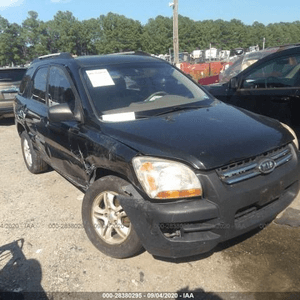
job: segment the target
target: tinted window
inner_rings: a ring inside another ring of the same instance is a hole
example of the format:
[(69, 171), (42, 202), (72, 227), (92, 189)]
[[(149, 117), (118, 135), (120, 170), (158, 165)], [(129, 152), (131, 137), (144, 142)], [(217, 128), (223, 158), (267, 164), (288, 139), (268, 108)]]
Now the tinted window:
[(8, 82), (21, 81), (26, 72), (26, 69), (9, 69), (5, 70), (0, 70), (0, 83), (3, 82)]
[(26, 97), (29, 95), (32, 81), (31, 81), (34, 69), (33, 68), (29, 68), (31, 69), (28, 69), (24, 77), (23, 78), (21, 83), (19, 89), (20, 94)]
[(243, 83), (242, 88), (272, 88), (295, 87), (300, 87), (300, 55), (295, 55), (287, 57), (281, 57), (266, 63), (262, 66), (257, 67), (252, 73), (247, 76)]
[(63, 103), (67, 103), (74, 102), (75, 98), (73, 91), (72, 92), (71, 84), (67, 76), (64, 72), (63, 69), (56, 67), (51, 67), (49, 77), (49, 105), (53, 105)]
[(46, 100), (46, 85), (48, 68), (47, 67), (39, 69), (35, 75), (33, 85), (32, 98), (41, 102), (45, 102)]

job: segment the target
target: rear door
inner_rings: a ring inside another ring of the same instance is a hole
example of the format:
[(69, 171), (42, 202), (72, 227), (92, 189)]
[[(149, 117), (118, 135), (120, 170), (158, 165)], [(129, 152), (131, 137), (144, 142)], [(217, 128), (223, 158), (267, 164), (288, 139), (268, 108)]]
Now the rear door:
[(37, 69), (33, 76), (33, 80), (27, 83), (26, 91), (23, 95), (19, 95), (21, 105), (18, 106), (16, 112), (17, 117), (25, 122), (29, 135), (32, 141), (34, 147), (41, 155), (43, 159), (47, 160), (45, 149), (45, 129), (47, 117), (48, 110), (47, 101), (47, 94), (46, 90), (47, 82), (48, 66), (44, 66)]

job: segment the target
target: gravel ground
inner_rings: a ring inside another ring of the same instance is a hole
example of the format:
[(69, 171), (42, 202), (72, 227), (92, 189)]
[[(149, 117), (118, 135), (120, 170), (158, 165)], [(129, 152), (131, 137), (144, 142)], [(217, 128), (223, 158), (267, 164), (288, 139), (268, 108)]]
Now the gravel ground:
[[(34, 176), (26, 169), (22, 156), (19, 139), (13, 120), (0, 120), (0, 162), (1, 166), (0, 181), (0, 291), (31, 292), (43, 292), (47, 293), (62, 292), (173, 292), (184, 291), (210, 293), (211, 299), (231, 299), (235, 298), (256, 299), (262, 296), (261, 292), (298, 292), (300, 298), (300, 254), (300, 200), (299, 196), (285, 212), (280, 214), (278, 218), (263, 230), (243, 237), (219, 246), (215, 251), (205, 255), (177, 261), (160, 259), (145, 252), (138, 256), (129, 259), (119, 260), (108, 257), (97, 251), (87, 238), (81, 224), (81, 205), (83, 194), (71, 184), (54, 171)], [(238, 295), (234, 292), (244, 292)]]

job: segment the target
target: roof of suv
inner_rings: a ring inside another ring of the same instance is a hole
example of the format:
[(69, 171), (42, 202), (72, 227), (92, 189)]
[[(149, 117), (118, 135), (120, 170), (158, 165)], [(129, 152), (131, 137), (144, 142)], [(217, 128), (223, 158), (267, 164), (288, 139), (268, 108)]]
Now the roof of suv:
[(69, 53), (59, 53), (42, 56), (34, 60), (31, 64), (40, 63), (46, 63), (53, 62), (60, 63), (58, 62), (64, 63), (67, 61), (70, 63), (75, 63), (81, 67), (87, 67), (96, 65), (115, 64), (125, 63), (144, 62), (148, 62), (159, 61), (163, 62), (162, 60), (145, 53), (141, 52), (124, 52), (126, 53), (108, 54), (104, 55), (100, 55), (84, 56), (74, 57)]
[(159, 59), (157, 59), (150, 56), (142, 55), (133, 55), (113, 54), (108, 54), (110, 55), (89, 56), (83, 56), (75, 58), (75, 59), (82, 67), (86, 67), (95, 65), (108, 64), (130, 63), (139, 62), (152, 62)]

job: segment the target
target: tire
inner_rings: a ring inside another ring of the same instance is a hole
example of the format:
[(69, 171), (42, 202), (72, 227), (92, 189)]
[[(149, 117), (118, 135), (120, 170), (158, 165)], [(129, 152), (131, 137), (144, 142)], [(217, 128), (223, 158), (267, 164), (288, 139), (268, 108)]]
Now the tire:
[(143, 248), (141, 243), (130, 221), (122, 207), (114, 197), (119, 194), (125, 195), (122, 189), (123, 184), (128, 185), (129, 183), (119, 177), (113, 176), (106, 176), (96, 181), (90, 188), (89, 188), (84, 197), (82, 205), (82, 218), (85, 231), (89, 239), (98, 250), (107, 255), (116, 258), (127, 258), (139, 254)]
[(36, 174), (44, 172), (48, 169), (48, 165), (41, 159), (39, 155), (34, 149), (30, 138), (28, 134), (24, 131), (21, 135), (21, 145), (23, 157), (27, 168), (31, 173)]

